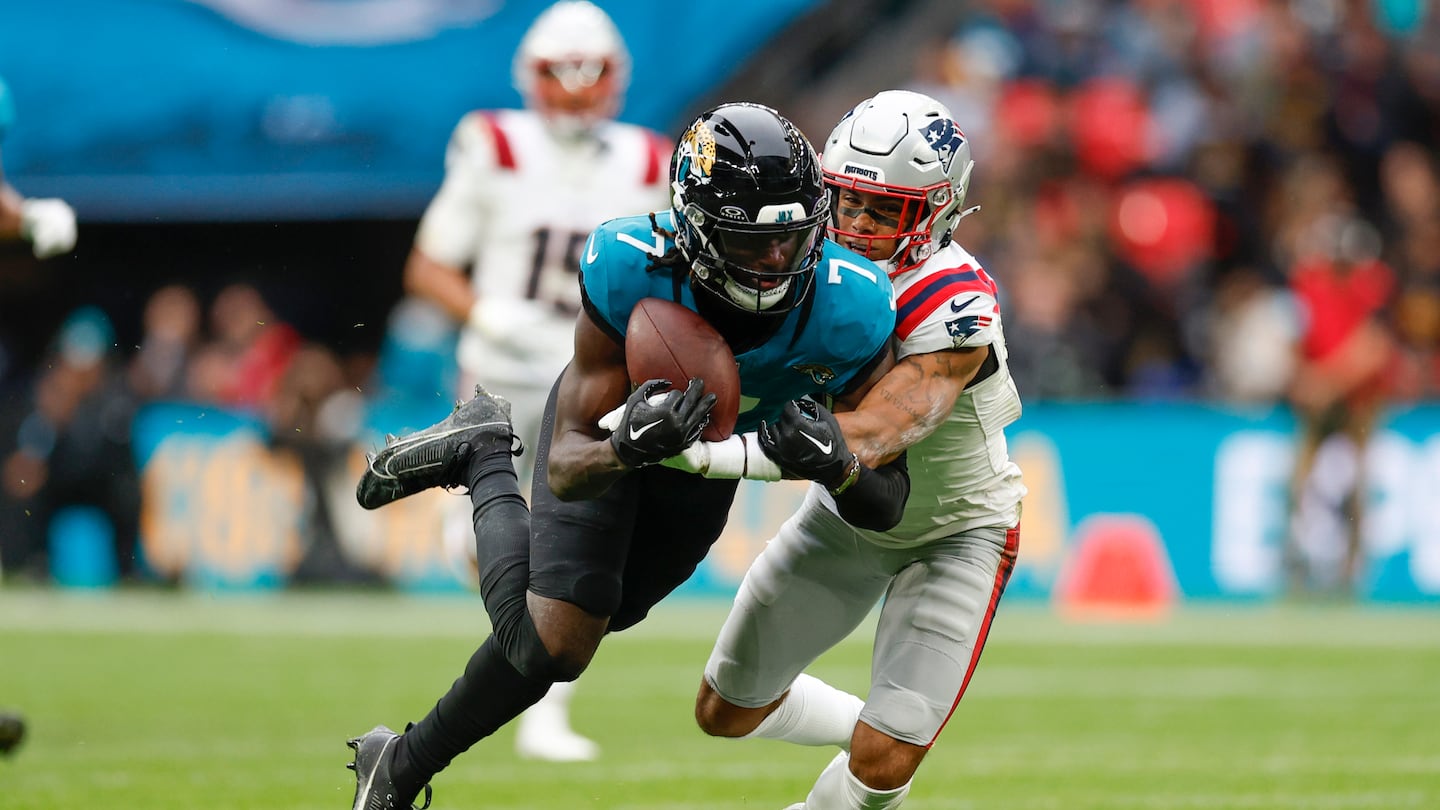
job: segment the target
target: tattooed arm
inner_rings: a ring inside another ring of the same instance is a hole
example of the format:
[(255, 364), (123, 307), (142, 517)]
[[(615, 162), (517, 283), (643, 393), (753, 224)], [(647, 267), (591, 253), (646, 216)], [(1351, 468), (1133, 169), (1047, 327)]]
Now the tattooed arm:
[(974, 378), (992, 349), (988, 346), (948, 350), (912, 355), (900, 361), (866, 395), (855, 410), (836, 414), (849, 447), (865, 465), (874, 468), (894, 460), (905, 450), (931, 434), (948, 416), (964, 388)]

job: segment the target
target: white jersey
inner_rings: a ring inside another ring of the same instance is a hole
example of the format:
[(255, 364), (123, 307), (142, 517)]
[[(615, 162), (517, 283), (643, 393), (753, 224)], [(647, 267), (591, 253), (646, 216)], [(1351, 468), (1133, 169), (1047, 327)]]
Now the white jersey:
[(463, 330), (458, 359), (464, 371), (489, 383), (549, 387), (572, 354), (574, 319), (580, 307), (578, 276), (579, 256), (588, 235), (598, 224), (613, 218), (669, 208), (668, 175), (671, 144), (656, 132), (619, 122), (602, 123), (590, 136), (568, 140), (555, 137), (538, 114), (528, 110), (472, 111), (457, 124), (447, 149), (445, 180), (420, 222), (415, 245), (428, 256), (446, 264), (472, 268), (472, 283), (478, 298), (528, 299), (554, 312), (526, 333), (522, 352), (515, 341), (490, 342), (470, 328)]
[[(972, 255), (953, 242), (922, 265), (893, 278), (897, 313), (896, 337), (901, 341), (897, 358), (949, 349), (991, 345), (999, 366), (991, 375), (964, 390), (946, 420), (930, 435), (908, 449), (907, 458), (912, 488), (901, 522), (888, 532), (859, 531), (870, 541), (883, 546), (911, 546), (979, 527), (1012, 527), (1018, 522), (1021, 500), (1026, 493), (1019, 468), (1010, 459), (1003, 429), (1021, 416), (1021, 402), (1009, 371), (996, 285)], [(833, 510), (834, 502), (827, 493), (822, 493)]]

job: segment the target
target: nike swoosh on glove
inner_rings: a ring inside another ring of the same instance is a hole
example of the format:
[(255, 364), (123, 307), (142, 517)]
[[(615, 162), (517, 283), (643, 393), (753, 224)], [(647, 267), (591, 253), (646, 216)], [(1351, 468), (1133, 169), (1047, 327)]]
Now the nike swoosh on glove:
[(762, 450), (789, 476), (815, 481), (832, 490), (844, 482), (856, 463), (855, 454), (849, 451), (836, 418), (828, 409), (809, 399), (786, 402), (776, 422), (764, 421), (757, 432)]
[(683, 391), (673, 390), (668, 380), (650, 380), (639, 386), (627, 399), (623, 418), (609, 438), (620, 461), (628, 467), (635, 468), (651, 465), (678, 454), (697, 439), (708, 422), (710, 412), (717, 399), (716, 394), (704, 392), (703, 381), (692, 377)]

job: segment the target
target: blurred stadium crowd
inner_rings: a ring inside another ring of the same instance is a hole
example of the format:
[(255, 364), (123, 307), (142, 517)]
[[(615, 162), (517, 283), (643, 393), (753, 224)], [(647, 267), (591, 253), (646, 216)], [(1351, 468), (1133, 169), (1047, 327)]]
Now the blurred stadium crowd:
[[(66, 319), (35, 376), (26, 408), (5, 416), (15, 435), (4, 459), (0, 521), (0, 550), (8, 573), (48, 577), (46, 555), (50, 518), (78, 504), (98, 508), (112, 523), (119, 577), (146, 578), (155, 572), (135, 570), (135, 548), (140, 519), (141, 484), (132, 433), (137, 416), (148, 403), (183, 402), (215, 407), (258, 419), (273, 444), (300, 450), (303, 459), (316, 451), (329, 460), (342, 455), (361, 438), (360, 424), (374, 368), (373, 359), (357, 355), (344, 356), (302, 334), (278, 317), (256, 287), (241, 282), (224, 287), (206, 303), (187, 285), (167, 285), (153, 292), (144, 306), (141, 340), (128, 352), (118, 346), (110, 317), (97, 305), (79, 308)], [(424, 381), (402, 377), (393, 381), (398, 385), (425, 384), (431, 410), (446, 405), (435, 389), (438, 378)], [(440, 341), (428, 353), (437, 375), (443, 372)], [(424, 375), (423, 365), (400, 360), (397, 367)], [(414, 340), (418, 330), (404, 325), (401, 329)], [(443, 330), (433, 332), (434, 341), (442, 340)]]
[[(977, 165), (970, 197), (984, 209), (963, 223), (956, 236), (994, 272), (1006, 301), (1011, 367), (1025, 400), (1188, 399), (1251, 405), (1289, 405), (1322, 421), (1395, 403), (1434, 399), (1440, 389), (1440, 12), (1423, 0), (1144, 0), (1138, 2), (987, 0), (973, 3), (962, 25), (919, 53), (910, 86), (947, 102), (971, 140)], [(32, 378), (5, 381), (7, 389), (26, 391), (0, 422), (3, 459), (3, 565), (9, 573), (29, 571), (44, 554), (44, 515), (75, 501), (99, 504), (115, 524), (123, 574), (136, 533), (140, 484), (129, 442), (130, 419), (148, 401), (179, 399), (257, 414), (277, 441), (373, 445), (380, 412), (400, 404), (449, 407), (455, 332), (420, 303), (402, 300), (390, 314), (385, 344), (375, 356), (343, 354), (280, 320), (255, 287), (237, 284), (205, 298), (181, 282), (156, 290), (145, 305), (142, 336), (134, 346), (119, 344), (104, 307), (85, 307), (68, 317)], [(856, 86), (852, 102), (883, 87)]]
[(1435, 148), (1440, 141), (1440, 18), (1431, 4), (1401, 0), (1238, 0), (1050, 3), (1027, 0), (986, 1), (936, 53), (923, 55), (919, 87), (946, 101), (971, 138), (978, 163), (972, 197), (985, 208), (962, 226), (959, 237), (1004, 278), (1014, 374), (1026, 398), (1197, 397), (1230, 402), (1276, 403), (1289, 397), (1302, 360), (1326, 360), (1372, 312), (1386, 329), (1376, 349), (1388, 389), (1402, 398), (1433, 397), (1440, 388), (1440, 199)]

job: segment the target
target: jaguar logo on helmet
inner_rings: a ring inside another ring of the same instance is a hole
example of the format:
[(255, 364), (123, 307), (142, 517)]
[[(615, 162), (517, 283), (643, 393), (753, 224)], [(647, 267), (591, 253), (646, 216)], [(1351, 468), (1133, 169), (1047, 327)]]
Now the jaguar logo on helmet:
[(963, 134), (953, 120), (942, 118), (931, 122), (923, 132), (925, 138), (931, 147), (936, 152), (945, 172), (949, 173), (952, 162), (958, 153), (965, 139)]
[(710, 176), (716, 157), (716, 143), (714, 135), (706, 122), (700, 120), (695, 122), (680, 140), (677, 177), (692, 176), (699, 178), (706, 178)]
[(799, 364), (791, 367), (796, 371), (809, 376), (814, 383), (822, 386), (832, 381), (836, 378), (836, 374), (833, 369), (827, 366), (819, 364)]

